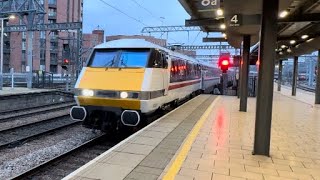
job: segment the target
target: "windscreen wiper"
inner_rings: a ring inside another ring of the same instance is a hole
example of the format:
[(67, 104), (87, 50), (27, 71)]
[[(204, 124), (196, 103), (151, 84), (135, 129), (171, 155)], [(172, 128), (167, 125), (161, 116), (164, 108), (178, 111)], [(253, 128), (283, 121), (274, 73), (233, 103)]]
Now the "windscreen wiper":
[(115, 55), (112, 60), (106, 63), (104, 66), (106, 69), (104, 70), (108, 70), (109, 67), (114, 65), (115, 61)]

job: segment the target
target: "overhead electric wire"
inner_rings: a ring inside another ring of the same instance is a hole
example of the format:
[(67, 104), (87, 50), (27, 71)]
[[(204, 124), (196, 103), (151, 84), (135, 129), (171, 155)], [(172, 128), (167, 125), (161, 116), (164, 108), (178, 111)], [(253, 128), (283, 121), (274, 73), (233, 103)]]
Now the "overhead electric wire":
[(149, 26), (138, 19), (134, 17), (129, 15), (123, 11), (116, 7), (110, 4), (103, 0), (100, 0), (101, 2), (110, 7), (123, 14), (133, 20), (140, 23), (141, 24), (145, 26)]
[(197, 35), (191, 45), (193, 45), (197, 39), (199, 35), (201, 32), (200, 30)]
[[(131, 16), (120, 9), (108, 3), (104, 0), (100, 0), (101, 2), (110, 7), (123, 14), (129, 18), (145, 26), (149, 26), (138, 19), (132, 16)], [(172, 38), (168, 38), (170, 39), (176, 42), (178, 42)], [(147, 11), (149, 11), (148, 9)]]
[(135, 0), (130, 0), (133, 2), (138, 6), (145, 10), (147, 12), (154, 18), (158, 20), (163, 23), (159, 18), (155, 16), (152, 12), (143, 6)]

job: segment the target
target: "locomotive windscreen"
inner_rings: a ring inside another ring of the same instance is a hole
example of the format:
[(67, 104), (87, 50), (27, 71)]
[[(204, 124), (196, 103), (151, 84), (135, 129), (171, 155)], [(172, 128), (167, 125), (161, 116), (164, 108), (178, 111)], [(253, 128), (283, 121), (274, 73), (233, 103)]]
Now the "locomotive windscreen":
[(121, 68), (132, 67), (142, 68), (147, 66), (150, 52), (150, 49), (96, 49), (93, 53), (88, 64), (89, 67), (113, 67), (117, 68), (117, 67)]

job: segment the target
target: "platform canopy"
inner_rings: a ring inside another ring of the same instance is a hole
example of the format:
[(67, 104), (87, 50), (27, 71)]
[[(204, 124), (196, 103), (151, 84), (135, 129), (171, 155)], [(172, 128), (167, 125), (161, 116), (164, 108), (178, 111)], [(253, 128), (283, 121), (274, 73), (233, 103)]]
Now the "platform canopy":
[[(181, 4), (191, 17), (191, 18), (185, 21), (185, 26), (200, 26), (203, 32), (225, 32), (228, 43), (236, 48), (240, 48), (243, 39), (243, 35), (251, 35), (251, 45), (257, 44), (259, 40), (260, 25), (262, 9), (262, 0), (178, 0)], [(314, 51), (320, 49), (320, 0), (280, 0), (279, 8), (278, 29), (278, 40), (276, 49), (279, 59), (284, 59), (290, 57), (297, 56), (313, 52)], [(217, 10), (223, 10), (223, 15), (218, 15)], [(257, 54), (258, 46), (256, 46), (252, 52)], [(280, 17), (280, 14), (284, 15), (286, 11), (288, 16)], [(227, 27), (225, 29), (221, 28), (222, 23)]]

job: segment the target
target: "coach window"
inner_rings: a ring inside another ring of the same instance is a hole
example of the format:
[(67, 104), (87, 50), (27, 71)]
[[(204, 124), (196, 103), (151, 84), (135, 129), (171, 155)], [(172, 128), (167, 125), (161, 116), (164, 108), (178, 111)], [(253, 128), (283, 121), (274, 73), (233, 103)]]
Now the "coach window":
[(150, 67), (155, 68), (163, 68), (163, 61), (161, 53), (157, 50), (153, 50), (150, 57), (150, 64), (149, 62)]

